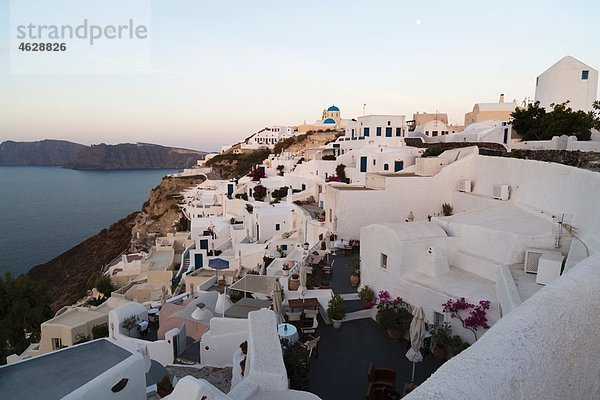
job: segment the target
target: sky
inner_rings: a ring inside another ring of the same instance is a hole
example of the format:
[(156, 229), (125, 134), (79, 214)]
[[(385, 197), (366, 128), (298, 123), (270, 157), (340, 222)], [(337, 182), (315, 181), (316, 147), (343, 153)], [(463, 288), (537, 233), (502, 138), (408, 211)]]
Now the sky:
[(151, 20), (149, 32), (150, 69), (107, 74), (12, 74), (9, 60), (12, 32), (9, 26), (11, 3), (21, 0), (0, 0), (0, 140), (34, 141), (47, 138), (68, 140), (85, 144), (102, 143), (146, 142), (203, 150), (217, 150), (221, 145), (234, 143), (267, 126), (298, 124), (318, 120), (324, 107), (334, 104), (340, 108), (343, 118), (362, 116), (364, 103), (368, 114), (402, 114), (411, 117), (414, 112), (446, 112), (451, 123), (460, 124), (476, 102), (496, 102), (502, 92), (508, 101), (534, 97), (535, 77), (567, 54), (598, 69), (600, 65), (600, 1), (552, 1), (455, 1), (345, 0), (341, 1), (191, 0), (149, 1)]

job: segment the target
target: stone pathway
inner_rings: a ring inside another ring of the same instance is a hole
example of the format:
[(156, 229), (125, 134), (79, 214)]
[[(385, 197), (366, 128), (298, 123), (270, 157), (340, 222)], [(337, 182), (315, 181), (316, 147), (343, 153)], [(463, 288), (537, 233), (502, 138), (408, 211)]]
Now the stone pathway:
[(172, 366), (168, 366), (167, 370), (172, 372), (179, 379), (185, 376), (189, 375), (199, 379), (205, 379), (224, 393), (228, 393), (230, 389), (232, 376), (232, 368), (220, 368), (206, 367), (202, 368), (194, 367)]

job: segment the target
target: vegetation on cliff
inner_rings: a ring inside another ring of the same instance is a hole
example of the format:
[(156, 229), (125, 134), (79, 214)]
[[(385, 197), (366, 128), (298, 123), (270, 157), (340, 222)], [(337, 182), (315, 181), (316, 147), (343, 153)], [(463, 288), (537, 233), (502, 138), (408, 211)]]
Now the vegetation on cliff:
[(238, 154), (228, 153), (218, 155), (207, 161), (206, 166), (212, 167), (213, 171), (225, 179), (238, 178), (248, 174), (256, 164), (262, 163), (269, 155), (269, 150), (264, 149)]
[(45, 292), (25, 274), (14, 279), (8, 272), (4, 277), (0, 277), (0, 364), (4, 364), (8, 355), (21, 353), (32, 343), (38, 342), (40, 338), (40, 324), (50, 318), (52, 314), (49, 308)]

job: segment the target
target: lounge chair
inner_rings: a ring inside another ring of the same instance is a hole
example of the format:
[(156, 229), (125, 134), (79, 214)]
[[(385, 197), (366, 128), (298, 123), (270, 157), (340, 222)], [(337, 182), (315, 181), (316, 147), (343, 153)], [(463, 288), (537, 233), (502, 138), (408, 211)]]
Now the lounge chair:
[(375, 368), (372, 362), (369, 367), (367, 375), (369, 383), (373, 384), (374, 387), (387, 387), (395, 389), (396, 385), (396, 372), (394, 369), (380, 368)]

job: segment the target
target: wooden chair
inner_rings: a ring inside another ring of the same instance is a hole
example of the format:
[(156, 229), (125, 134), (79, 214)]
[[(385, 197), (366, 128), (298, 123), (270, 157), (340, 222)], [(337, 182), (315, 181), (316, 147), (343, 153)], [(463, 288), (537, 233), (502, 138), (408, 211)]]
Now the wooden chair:
[(319, 310), (314, 310), (306, 309), (308, 310), (304, 310), (304, 317), (305, 319), (309, 319), (316, 318), (319, 314)]
[(302, 335), (313, 333), (315, 333), (318, 326), (318, 322), (316, 317), (314, 318), (308, 319), (304, 319), (302, 329), (301, 327)]
[(380, 368), (375, 368), (372, 362), (369, 367), (367, 375), (369, 383), (376, 387), (387, 387), (395, 389), (396, 385), (396, 372), (394, 369)]
[(372, 383), (368, 384), (367, 392), (365, 398), (367, 400), (381, 400), (400, 399), (400, 394), (393, 389), (383, 386), (377, 386)]
[(307, 334), (305, 337), (306, 341), (300, 344), (304, 347), (308, 350), (309, 350), (309, 357), (308, 355), (309, 361), (313, 353), (315, 354), (316, 358), (318, 358), (318, 346), (320, 339), (320, 335), (319, 337), (315, 337), (311, 335)]
[(286, 311), (287, 322), (288, 320), (289, 322), (296, 321), (301, 321), (302, 319), (302, 313), (301, 311), (295, 312)]

